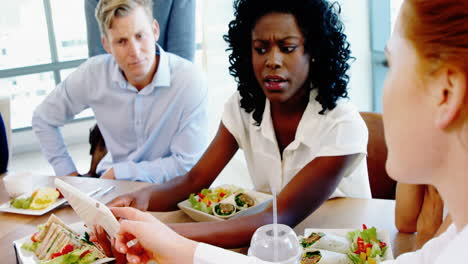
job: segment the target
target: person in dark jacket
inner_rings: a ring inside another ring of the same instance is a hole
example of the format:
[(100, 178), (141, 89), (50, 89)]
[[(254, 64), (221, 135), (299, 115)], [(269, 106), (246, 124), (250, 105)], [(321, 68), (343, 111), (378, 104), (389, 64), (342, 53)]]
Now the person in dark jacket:
[(0, 114), (0, 174), (6, 173), (8, 164), (9, 157), (9, 153), (7, 139), (6, 131), (3, 119), (1, 113)]

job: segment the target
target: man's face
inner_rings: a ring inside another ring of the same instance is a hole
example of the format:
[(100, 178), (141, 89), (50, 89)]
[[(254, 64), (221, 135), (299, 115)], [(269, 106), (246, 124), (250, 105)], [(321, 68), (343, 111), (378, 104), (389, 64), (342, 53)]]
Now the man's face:
[(155, 20), (150, 20), (142, 7), (138, 7), (126, 16), (122, 17), (115, 17), (112, 22), (110, 27), (107, 31), (105, 36), (102, 37), (103, 45), (107, 52), (113, 55), (128, 81), (137, 88), (142, 88), (151, 82), (156, 68), (155, 44), (159, 37), (159, 26)]

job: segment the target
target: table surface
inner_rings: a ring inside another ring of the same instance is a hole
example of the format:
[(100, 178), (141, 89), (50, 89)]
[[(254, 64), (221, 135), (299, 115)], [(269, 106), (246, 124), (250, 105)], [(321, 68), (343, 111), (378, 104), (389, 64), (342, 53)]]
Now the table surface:
[[(343, 198), (328, 200), (316, 211), (294, 228), (295, 232), (299, 235), (303, 234), (305, 228), (358, 228), (364, 224), (389, 231), (394, 257), (412, 250), (415, 237), (411, 234), (399, 233), (394, 224), (394, 214), (395, 202), (390, 200)], [(52, 212), (68, 224), (80, 221), (78, 217), (68, 205), (56, 209), (42, 216), (33, 216), (5, 213), (0, 213), (0, 256), (2, 256), (2, 263), (16, 263), (16, 258), (12, 242), (23, 237), (34, 234), (38, 225), (44, 223)], [(100, 187), (104, 189), (110, 186), (117, 187), (110, 193), (98, 199), (105, 203), (122, 194), (136, 190), (148, 185), (148, 183), (119, 181), (76, 177), (58, 177), (86, 192)], [(180, 211), (152, 213), (162, 221), (168, 223), (193, 222), (186, 214)], [(0, 204), (7, 202), (9, 198), (5, 190), (2, 179), (0, 177)], [(53, 187), (53, 177), (45, 177), (44, 182), (48, 181)]]

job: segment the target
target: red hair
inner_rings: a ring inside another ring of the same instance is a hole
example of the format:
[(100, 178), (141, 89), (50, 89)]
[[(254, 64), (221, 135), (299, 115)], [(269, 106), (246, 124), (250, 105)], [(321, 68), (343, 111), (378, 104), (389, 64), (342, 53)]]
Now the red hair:
[(406, 0), (403, 5), (405, 26), (403, 29), (405, 36), (415, 47), (419, 54), (428, 59), (451, 64), (460, 68), (468, 73), (468, 0)]

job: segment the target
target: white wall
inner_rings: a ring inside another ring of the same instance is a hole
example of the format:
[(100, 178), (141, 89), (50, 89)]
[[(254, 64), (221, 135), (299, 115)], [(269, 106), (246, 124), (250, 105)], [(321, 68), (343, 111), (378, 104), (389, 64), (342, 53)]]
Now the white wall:
[[(88, 142), (89, 133), (89, 129), (96, 123), (94, 119), (91, 120), (81, 121), (71, 123), (64, 126), (61, 130), (63, 135), (65, 139), (65, 143), (68, 145), (80, 143), (84, 143)], [(34, 134), (31, 129), (25, 129), (27, 130), (12, 133), (11, 150), (13, 155), (29, 152), (36, 151), (40, 151), (40, 147), (37, 138)], [(14, 118), (14, 114), (12, 112), (11, 118)]]
[(351, 78), (349, 88), (349, 95), (353, 103), (358, 107), (360, 111), (372, 111), (372, 68), (371, 59), (369, 13), (370, 6), (368, 0), (339, 0), (342, 6), (342, 19), (345, 25), (345, 31), (348, 36), (348, 39), (351, 45), (352, 54), (356, 59), (351, 65), (350, 74)]
[[(236, 90), (236, 84), (233, 78), (229, 73), (228, 69), (229, 65), (228, 56), (229, 53), (225, 51), (227, 45), (222, 36), (227, 33), (228, 23), (232, 20), (233, 16), (232, 0), (205, 0), (203, 8), (204, 42), (206, 51), (205, 66), (209, 90), (209, 135), (213, 138), (218, 129), (224, 108), (224, 104), (228, 99)], [(212, 185), (216, 186), (224, 184), (234, 184), (247, 189), (252, 189), (253, 185), (250, 179), (247, 169), (244, 156), (242, 151), (238, 151), (234, 157), (224, 169)]]

